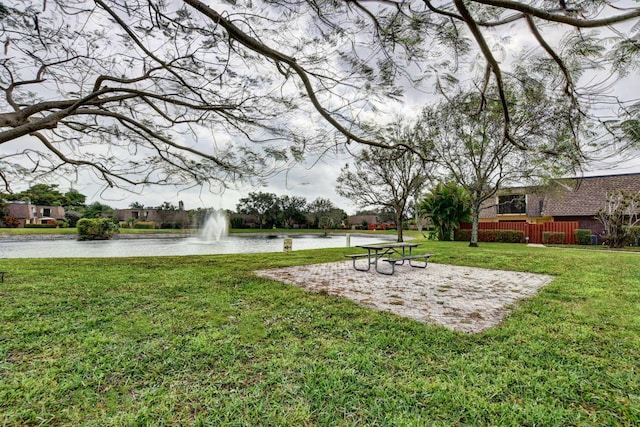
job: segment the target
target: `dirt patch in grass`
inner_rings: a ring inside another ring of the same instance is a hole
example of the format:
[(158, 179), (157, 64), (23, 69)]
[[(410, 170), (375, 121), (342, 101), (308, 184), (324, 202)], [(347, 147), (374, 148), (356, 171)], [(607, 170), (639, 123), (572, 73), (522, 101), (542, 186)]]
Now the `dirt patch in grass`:
[(552, 281), (552, 276), (528, 273), (495, 270), (430, 263), (426, 269), (398, 266), (392, 276), (382, 275), (372, 270), (367, 272), (353, 270), (351, 261), (290, 267), (256, 271), (258, 275), (298, 286), (313, 292), (344, 297), (377, 310), (387, 311), (423, 322), (435, 323), (452, 329), (470, 333), (478, 333), (499, 324), (507, 313), (516, 306), (517, 301), (534, 295), (539, 289)]

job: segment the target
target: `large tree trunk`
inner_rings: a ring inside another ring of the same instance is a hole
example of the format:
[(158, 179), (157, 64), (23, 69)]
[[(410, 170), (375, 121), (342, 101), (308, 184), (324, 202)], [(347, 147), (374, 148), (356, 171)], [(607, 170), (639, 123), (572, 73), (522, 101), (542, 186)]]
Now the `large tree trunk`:
[(479, 219), (480, 209), (474, 205), (472, 208), (472, 226), (471, 237), (469, 245), (471, 247), (478, 247), (478, 239)]
[(397, 237), (397, 242), (403, 242), (403, 237), (402, 216), (402, 212), (398, 212), (398, 210), (396, 210), (395, 221), (396, 221)]

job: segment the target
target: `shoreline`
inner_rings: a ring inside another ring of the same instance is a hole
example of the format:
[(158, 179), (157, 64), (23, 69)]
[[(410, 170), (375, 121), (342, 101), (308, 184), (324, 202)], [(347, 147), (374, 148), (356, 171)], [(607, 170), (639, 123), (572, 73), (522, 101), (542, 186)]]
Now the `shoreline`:
[[(263, 236), (267, 238), (301, 237), (312, 236), (322, 237), (343, 236), (347, 235), (369, 237), (376, 236), (376, 234), (368, 233), (340, 231), (326, 232), (314, 232), (310, 231), (289, 233), (284, 231), (265, 231), (261, 232), (244, 232), (236, 233), (232, 232), (227, 235), (237, 237), (259, 237)], [(114, 235), (110, 240), (160, 239), (182, 239), (199, 236), (199, 231), (195, 230), (192, 232), (170, 233), (119, 233)], [(13, 235), (0, 232), (0, 242), (23, 241), (42, 241), (65, 240), (79, 240), (78, 234), (29, 234)], [(377, 234), (381, 237), (385, 236), (394, 237), (393, 235)]]

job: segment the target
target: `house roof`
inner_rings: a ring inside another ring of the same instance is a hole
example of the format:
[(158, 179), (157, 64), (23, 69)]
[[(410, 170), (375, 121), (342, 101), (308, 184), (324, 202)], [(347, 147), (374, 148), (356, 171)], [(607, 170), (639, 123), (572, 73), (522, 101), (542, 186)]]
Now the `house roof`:
[[(10, 202), (7, 204), (9, 216), (10, 215), (20, 219), (29, 219), (39, 217), (42, 219), (46, 219), (50, 217), (49, 219), (64, 219), (65, 213), (64, 208), (60, 206), (49, 206), (35, 205), (23, 202)], [(47, 217), (42, 218), (45, 209), (49, 210)]]
[(354, 224), (358, 225), (362, 223), (364, 221), (368, 223), (369, 224), (376, 224), (380, 221), (377, 215), (352, 215), (348, 217), (348, 223), (350, 224)]
[(9, 215), (17, 218), (24, 219), (28, 219), (32, 217), (32, 205), (24, 203), (9, 202), (7, 205)]
[[(589, 177), (556, 179), (551, 185), (539, 187), (522, 187), (506, 188), (499, 191), (499, 195), (527, 194), (526, 215), (532, 217), (550, 216), (557, 217), (574, 217), (585, 216), (594, 217), (600, 209), (605, 207), (608, 192), (615, 190), (622, 190), (636, 194), (640, 193), (640, 173), (628, 174), (595, 176)], [(498, 206), (494, 199), (483, 202), (483, 209), (480, 214), (480, 218), (495, 218), (498, 214)]]
[(594, 215), (605, 206), (607, 193), (613, 190), (622, 190), (635, 193), (640, 193), (640, 174), (628, 174), (624, 175), (613, 175), (566, 179), (559, 179), (544, 196), (544, 204), (542, 210), (542, 215), (561, 216), (577, 216)]

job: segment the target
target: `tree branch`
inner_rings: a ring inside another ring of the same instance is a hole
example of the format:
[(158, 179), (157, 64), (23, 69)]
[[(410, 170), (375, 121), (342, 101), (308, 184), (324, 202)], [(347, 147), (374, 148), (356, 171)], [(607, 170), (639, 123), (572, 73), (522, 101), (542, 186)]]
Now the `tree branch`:
[(329, 112), (324, 108), (317, 97), (314, 89), (305, 69), (297, 63), (295, 59), (271, 48), (245, 33), (232, 23), (210, 7), (197, 0), (182, 0), (187, 4), (220, 25), (226, 30), (230, 37), (251, 50), (264, 56), (276, 62), (281, 62), (287, 64), (298, 76), (302, 82), (306, 93), (315, 109), (325, 120), (350, 140), (372, 146), (383, 148), (397, 148), (386, 144), (366, 139), (354, 134), (333, 118)]
[[(559, 14), (515, 1), (509, 0), (472, 0), (476, 3), (502, 8), (508, 10), (515, 10), (521, 12), (526, 15), (534, 16), (549, 22), (555, 22), (569, 25), (580, 28), (592, 28), (603, 27), (631, 20), (631, 19), (640, 17), (640, 9), (633, 10), (627, 13), (612, 16), (607, 18), (597, 19), (584, 19), (574, 18), (565, 14)], [(567, 9), (561, 9), (564, 13)]]
[(510, 119), (509, 108), (504, 90), (502, 74), (500, 67), (477, 24), (464, 3), (464, 0), (453, 0), (456, 6), (479, 46), (483, 55), (487, 60), (495, 78), (499, 97), (501, 102), (504, 118), (504, 126), (503, 137), (514, 145), (523, 150), (527, 148), (511, 138), (510, 131)]
[(544, 39), (538, 30), (532, 17), (528, 15), (525, 15), (526, 20), (529, 27), (531, 31), (535, 38), (542, 47), (553, 59), (556, 63), (560, 69), (564, 76), (566, 81), (565, 88), (565, 93), (570, 96), (574, 95), (573, 94), (573, 83), (570, 72), (568, 70), (563, 61), (559, 56)]

